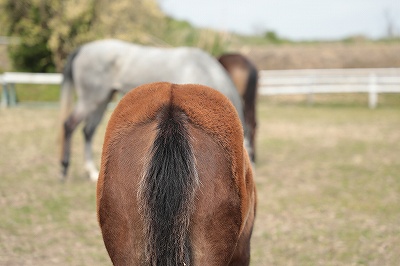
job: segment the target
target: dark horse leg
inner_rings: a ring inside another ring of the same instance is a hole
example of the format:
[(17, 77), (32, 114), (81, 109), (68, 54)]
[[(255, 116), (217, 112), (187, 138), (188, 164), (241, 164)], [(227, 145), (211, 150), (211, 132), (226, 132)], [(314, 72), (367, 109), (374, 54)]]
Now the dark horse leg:
[(84, 136), (85, 140), (85, 168), (89, 176), (90, 180), (97, 181), (98, 177), (98, 170), (94, 162), (93, 157), (92, 146), (92, 142), (93, 136), (98, 125), (102, 119), (108, 104), (112, 98), (115, 91), (112, 91), (107, 99), (100, 104), (95, 111), (88, 116), (85, 122), (86, 122), (83, 131)]
[(78, 111), (78, 108), (75, 108), (74, 110), (64, 123), (64, 133), (63, 131), (64, 136), (62, 146), (62, 157), (61, 161), (62, 171), (62, 180), (65, 180), (67, 176), (70, 161), (71, 139), (73, 132), (75, 129), (84, 118), (85, 117), (84, 113)]
[(62, 164), (62, 177), (65, 181), (67, 174), (70, 161), (71, 142), (71, 138), (74, 131), (81, 121), (86, 120), (86, 124), (83, 130), (85, 138), (85, 149), (86, 169), (93, 168), (95, 169), (91, 172), (89, 172), (91, 180), (97, 180), (98, 173), (96, 168), (93, 162), (92, 157), (91, 144), (93, 135), (97, 126), (100, 122), (109, 101), (114, 93), (113, 90), (98, 106), (90, 105), (86, 102), (79, 102), (78, 104), (70, 116), (69, 116), (64, 124), (64, 140), (63, 144), (61, 166)]

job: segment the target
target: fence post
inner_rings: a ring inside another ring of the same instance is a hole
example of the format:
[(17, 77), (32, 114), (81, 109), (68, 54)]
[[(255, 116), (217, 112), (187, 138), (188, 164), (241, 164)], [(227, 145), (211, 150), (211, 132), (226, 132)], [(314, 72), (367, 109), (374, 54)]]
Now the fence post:
[(7, 108), (8, 104), (8, 92), (7, 83), (5, 82), (3, 82), (2, 87), (2, 91), (1, 104), (1, 108)]
[(9, 105), (12, 106), (16, 106), (17, 104), (17, 97), (16, 92), (15, 85), (16, 84), (12, 83), (10, 84), (9, 85), (9, 92), (8, 90), (9, 98)]
[(308, 78), (308, 85), (309, 91), (307, 95), (307, 103), (308, 105), (312, 105), (314, 102), (314, 94), (315, 78), (316, 80), (315, 75), (310, 75)]
[(377, 79), (375, 74), (373, 73), (372, 72), (369, 76), (369, 108), (372, 109), (376, 108), (378, 99), (377, 86)]

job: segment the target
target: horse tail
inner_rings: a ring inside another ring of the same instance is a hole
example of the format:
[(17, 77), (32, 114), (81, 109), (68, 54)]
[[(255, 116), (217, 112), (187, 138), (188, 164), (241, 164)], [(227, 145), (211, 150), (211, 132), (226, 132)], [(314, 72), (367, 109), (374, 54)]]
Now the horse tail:
[(250, 130), (250, 145), (252, 149), (250, 156), (252, 161), (255, 162), (255, 152), (254, 141), (256, 128), (257, 124), (256, 113), (256, 102), (258, 82), (258, 69), (249, 62), (247, 62), (248, 67), (249, 71), (248, 76), (245, 92), (243, 96), (244, 104), (244, 108), (245, 120), (248, 125), (248, 130)]
[(249, 65), (249, 69), (250, 69), (247, 82), (246, 88), (244, 96), (245, 103), (248, 103), (255, 102), (256, 97), (257, 93), (258, 77), (258, 71), (255, 67), (250, 64)]
[(138, 194), (142, 207), (141, 211), (145, 222), (145, 238), (147, 242), (145, 252), (147, 265), (160, 265), (171, 266), (192, 264), (193, 258), (191, 252), (192, 248), (190, 240), (189, 225), (194, 206), (194, 199), (195, 191), (199, 181), (195, 165), (195, 160), (188, 130), (188, 117), (178, 108), (171, 105), (162, 109), (157, 128), (158, 132), (152, 145), (148, 167), (145, 171)]
[(63, 144), (64, 140), (64, 123), (71, 111), (73, 102), (73, 91), (74, 83), (72, 67), (73, 62), (75, 58), (78, 54), (80, 50), (80, 47), (71, 53), (68, 57), (65, 65), (63, 71), (63, 78), (60, 90), (60, 130), (59, 134), (60, 134), (59, 140), (61, 145)]

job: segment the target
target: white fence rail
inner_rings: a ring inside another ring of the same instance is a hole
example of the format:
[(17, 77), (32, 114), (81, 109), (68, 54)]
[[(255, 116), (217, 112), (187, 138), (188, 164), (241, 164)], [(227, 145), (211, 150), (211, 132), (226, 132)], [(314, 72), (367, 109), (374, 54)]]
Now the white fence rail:
[[(379, 68), (377, 69), (313, 69), (291, 70), (260, 70), (259, 81), (259, 94), (264, 95), (301, 94), (306, 94), (311, 95), (321, 93), (357, 93), (359, 92), (368, 94), (370, 108), (376, 108), (379, 93), (400, 93), (400, 68)], [(14, 85), (23, 83), (28, 84), (60, 84), (62, 80), (62, 74), (24, 73), (19, 73), (7, 72), (0, 76), (0, 81), (3, 85), (2, 93), (1, 106), (5, 107), (15, 105), (16, 103), (16, 97)]]
[(318, 93), (368, 93), (369, 103), (369, 108), (376, 108), (379, 93), (400, 93), (400, 68), (382, 68), (380, 69), (313, 69), (291, 70), (264, 70), (260, 71), (259, 86), (259, 93), (263, 95), (301, 94), (307, 94), (311, 96)]
[(16, 99), (15, 84), (61, 84), (63, 75), (58, 73), (26, 73), (10, 72), (6, 72), (2, 75), (0, 75), (0, 81), (3, 85), (1, 103), (1, 107), (13, 106), (16, 105)]
[(2, 76), (2, 81), (9, 84), (61, 84), (62, 79), (63, 75), (59, 73), (27, 73), (9, 72), (5, 72)]

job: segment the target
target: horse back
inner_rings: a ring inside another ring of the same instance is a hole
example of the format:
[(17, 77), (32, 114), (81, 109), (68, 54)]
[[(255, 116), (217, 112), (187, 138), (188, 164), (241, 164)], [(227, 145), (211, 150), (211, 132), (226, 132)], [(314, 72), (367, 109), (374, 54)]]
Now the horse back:
[(243, 56), (239, 54), (231, 53), (233, 54), (226, 54), (219, 56), (218, 60), (223, 67), (227, 70), (235, 85), (242, 99), (246, 91), (249, 77), (249, 63), (247, 59)]
[[(184, 132), (183, 137), (188, 141), (190, 152), (186, 157), (193, 157), (195, 164), (193, 176), (198, 179), (198, 183), (194, 182), (190, 185), (193, 189), (192, 199), (187, 204), (189, 220), (187, 239), (183, 241), (186, 247), (184, 259), (195, 265), (227, 265), (231, 263), (248, 264), (249, 258), (249, 240), (254, 219), (255, 195), (252, 173), (247, 154), (243, 148), (243, 137), (242, 128), (235, 109), (226, 97), (212, 89), (198, 85), (176, 85), (168, 83), (154, 83), (139, 87), (126, 95), (116, 108), (108, 124), (103, 150), (100, 174), (97, 189), (97, 202), (98, 218), (107, 250), (114, 264), (119, 265), (131, 264), (136, 265), (146, 264), (148, 260), (144, 247), (148, 245), (147, 232), (149, 217), (143, 214), (143, 206), (148, 206), (142, 195), (147, 189), (145, 176), (151, 166), (154, 155), (151, 150), (160, 137), (166, 134), (162, 128), (173, 120), (181, 123)], [(177, 177), (170, 176), (165, 182)]]

